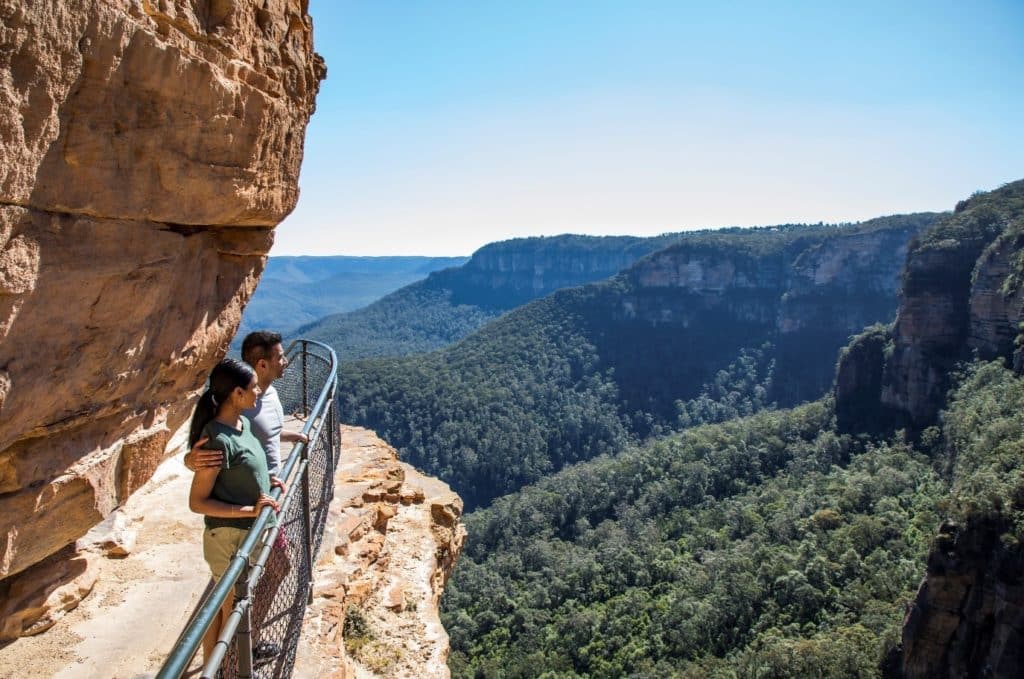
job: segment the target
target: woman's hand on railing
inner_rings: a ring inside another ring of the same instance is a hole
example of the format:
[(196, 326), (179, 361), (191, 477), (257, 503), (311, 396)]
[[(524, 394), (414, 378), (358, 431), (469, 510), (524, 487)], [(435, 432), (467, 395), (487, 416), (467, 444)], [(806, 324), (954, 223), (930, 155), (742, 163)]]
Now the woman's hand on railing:
[(280, 509), (278, 502), (268, 495), (262, 494), (254, 507), (243, 508), (251, 511), (252, 516), (258, 516), (263, 507), (270, 506), (276, 514)]
[(281, 432), (281, 440), (287, 442), (299, 443), (299, 442), (309, 444), (309, 439), (308, 435), (300, 431), (285, 430)]

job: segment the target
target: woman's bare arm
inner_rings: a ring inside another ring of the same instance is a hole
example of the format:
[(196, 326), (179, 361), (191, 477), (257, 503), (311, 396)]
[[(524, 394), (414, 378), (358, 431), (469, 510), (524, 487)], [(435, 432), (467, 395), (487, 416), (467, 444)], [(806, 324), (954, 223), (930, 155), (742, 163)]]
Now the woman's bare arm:
[(277, 504), (270, 496), (262, 495), (255, 505), (236, 505), (212, 498), (212, 492), (219, 470), (218, 468), (198, 468), (193, 477), (189, 497), (189, 507), (191, 511), (208, 516), (220, 518), (251, 518), (258, 515), (263, 506), (271, 506), (276, 512), (279, 508)]

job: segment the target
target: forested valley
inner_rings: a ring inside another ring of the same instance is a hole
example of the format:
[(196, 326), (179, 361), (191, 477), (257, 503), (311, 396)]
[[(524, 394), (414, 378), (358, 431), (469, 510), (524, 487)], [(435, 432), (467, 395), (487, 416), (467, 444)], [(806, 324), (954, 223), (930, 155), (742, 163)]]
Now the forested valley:
[[(416, 466), (450, 483), (472, 510), (570, 464), (620, 450), (626, 445), (663, 432), (751, 413), (770, 404), (790, 405), (818, 397), (831, 385), (836, 354), (851, 333), (894, 314), (903, 255), (911, 238), (936, 218), (929, 214), (894, 217), (841, 227), (799, 225), (688, 234), (679, 243), (652, 254), (607, 281), (561, 290), (507, 313), (451, 347), (421, 355), (354, 362), (340, 372), (341, 411), (347, 421), (374, 429)], [(820, 284), (813, 283), (821, 267), (838, 259), (849, 265)], [(864, 248), (878, 253), (876, 257), (862, 257)]]
[(450, 665), (454, 677), (926, 677), (956, 671), (1018, 676), (1020, 632), (1013, 621), (1024, 563), (1024, 285), (1024, 180), (960, 202), (953, 213), (892, 217), (844, 227), (798, 226), (696, 235), (647, 256), (608, 281), (559, 291), (507, 313), (450, 347), (418, 356), (358, 361), (341, 372), (342, 417), (377, 430), (412, 463), (448, 481), (467, 503), (469, 542), (443, 599), (443, 621), (452, 641)]

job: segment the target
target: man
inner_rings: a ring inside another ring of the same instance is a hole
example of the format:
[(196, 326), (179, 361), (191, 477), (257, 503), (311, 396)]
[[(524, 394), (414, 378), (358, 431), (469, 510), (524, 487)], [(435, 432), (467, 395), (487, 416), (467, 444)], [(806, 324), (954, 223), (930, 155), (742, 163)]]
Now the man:
[[(267, 456), (268, 469), (272, 478), (277, 477), (281, 467), (281, 442), (308, 442), (308, 436), (298, 431), (285, 429), (283, 410), (276, 390), (272, 383), (283, 375), (288, 363), (282, 344), (282, 338), (279, 333), (267, 331), (255, 331), (246, 336), (242, 345), (242, 359), (255, 370), (261, 394), (252, 409), (242, 412), (250, 420), (253, 433), (262, 445)], [(191, 470), (200, 467), (220, 467), (222, 463), (222, 452), (201, 448), (207, 439), (200, 439), (185, 457), (185, 465)]]

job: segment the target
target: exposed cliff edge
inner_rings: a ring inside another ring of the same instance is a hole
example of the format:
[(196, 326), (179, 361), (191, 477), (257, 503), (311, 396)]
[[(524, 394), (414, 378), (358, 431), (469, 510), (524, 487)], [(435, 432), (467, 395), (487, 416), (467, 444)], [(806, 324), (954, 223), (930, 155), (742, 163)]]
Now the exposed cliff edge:
[[(0, 3), (0, 158), (5, 170), (0, 179), (0, 577), (0, 600), (31, 586), (33, 566), (75, 541), (143, 485), (164, 458), (170, 434), (187, 418), (193, 394), (213, 363), (223, 354), (262, 270), (275, 226), (295, 206), (305, 127), (325, 68), (313, 50), (311, 22), (303, 0), (273, 0), (257, 5), (229, 2), (125, 0), (100, 3), (74, 0), (60, 3)], [(79, 570), (47, 564), (42, 579)]]
[(643, 257), (679, 240), (682, 234), (666, 234), (655, 237), (610, 236), (606, 237), (571, 235), (516, 239), (489, 244), (479, 249), (463, 267), (432, 274), (427, 281), (434, 285), (443, 285), (451, 289), (453, 304), (472, 304), (499, 310), (508, 310), (562, 288), (577, 286), (611, 277)]
[[(1021, 360), (1017, 340), (1024, 315), (1024, 296), (1020, 255), (1024, 241), (1024, 181), (1016, 181), (997, 190), (962, 201), (954, 212), (912, 242), (907, 258), (899, 307), (888, 347), (873, 360), (881, 360), (882, 378), (875, 387), (862, 384), (855, 377), (875, 374), (865, 363), (857, 370), (841, 362), (838, 371), (837, 395), (839, 408), (877, 411), (882, 426), (909, 426), (916, 431), (933, 424), (944, 403), (955, 364), (976, 354), (981, 359), (1002, 358), (1019, 367)], [(843, 400), (847, 394), (857, 394), (856, 401)], [(861, 361), (860, 355), (850, 355), (846, 361)]]
[(1009, 550), (999, 537), (1010, 527), (986, 523), (960, 528), (952, 523), (943, 526), (929, 556), (926, 576), (907, 614), (902, 635), (903, 643), (902, 673), (909, 679), (922, 679), (938, 677), (1018, 677), (1024, 664), (1024, 554), (1019, 545)]
[[(380, 657), (392, 661), (384, 677), (447, 677), (448, 638), (438, 621), (438, 597), (462, 549), (466, 531), (461, 522), (461, 500), (444, 485), (400, 463), (393, 450), (369, 431), (342, 427), (340, 465), (315, 579), (316, 603), (307, 613), (295, 676), (354, 677), (361, 662), (348, 656), (342, 632), (348, 606), (380, 635), (372, 648), (388, 652)], [(159, 668), (210, 580), (201, 553), (202, 517), (188, 511), (186, 499), (192, 476), (183, 466), (180, 455), (162, 464), (156, 475), (117, 512), (114, 521), (81, 542), (76, 558), (62, 561), (62, 568), (87, 572), (94, 593), (73, 610), (65, 610), (67, 586), (36, 595), (30, 603), (44, 614), (36, 619), (37, 631), (49, 627), (46, 633), (20, 638), (0, 648), (0, 676), (105, 677), (120, 679), (151, 675)], [(124, 641), (127, 628), (131, 630), (131, 644)]]
[(465, 543), (466, 531), (461, 522), (462, 500), (444, 484), (399, 462), (396, 451), (371, 432), (359, 428), (342, 427), (343, 453), (336, 477), (336, 491), (315, 573), (314, 603), (306, 613), (295, 671), (297, 675), (342, 679), (366, 676), (420, 679), (447, 678), (448, 636), (440, 622), (438, 608), (440, 597)]
[[(892, 317), (896, 311), (902, 271), (909, 241), (935, 221), (937, 214), (920, 214), (880, 218), (849, 227), (765, 229), (759, 233), (723, 232), (692, 240), (688, 238), (644, 259), (622, 274), (628, 282), (613, 314), (629, 341), (608, 342), (609, 365), (645, 376), (636, 381), (638, 393), (625, 395), (638, 403), (672, 371), (671, 381), (699, 386), (708, 380), (743, 348), (773, 342), (776, 363), (771, 398), (787, 406), (827, 392), (833, 382), (835, 354), (862, 327)], [(680, 357), (669, 366), (650, 360), (645, 351), (636, 356), (630, 346), (650, 346), (653, 340), (665, 346), (684, 342), (693, 358)], [(688, 395), (666, 392), (665, 402)]]
[(425, 279), (402, 288), (360, 310), (327, 316), (300, 329), (300, 335), (332, 345), (342, 362), (380, 356), (402, 356), (434, 350), (451, 344), (465, 337), (502, 313), (559, 289), (608, 278), (642, 257), (679, 239), (678, 233), (654, 237), (603, 237), (572, 235), (515, 239), (484, 245), (464, 265), (433, 272)]

